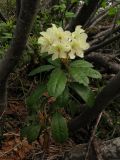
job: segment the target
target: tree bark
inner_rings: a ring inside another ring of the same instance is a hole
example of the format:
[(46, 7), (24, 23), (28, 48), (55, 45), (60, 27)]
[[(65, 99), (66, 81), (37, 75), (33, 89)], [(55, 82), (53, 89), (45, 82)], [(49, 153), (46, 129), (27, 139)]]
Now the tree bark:
[(101, 1), (102, 0), (91, 0), (87, 6), (86, 2), (77, 14), (76, 17), (72, 19), (70, 23), (66, 29), (71, 30), (69, 31), (74, 31), (76, 26), (79, 25), (83, 25), (81, 26), (85, 25), (85, 24), (90, 17), (91, 15), (94, 11), (98, 5)]
[(18, 19), (21, 7), (21, 0), (16, 0), (16, 18)]
[(39, 0), (22, 0), (21, 3), (21, 8), (19, 16), (17, 22), (15, 33), (12, 41), (10, 47), (6, 53), (4, 57), (0, 62), (0, 91), (4, 90), (3, 91), (5, 92), (1, 92), (0, 96), (1, 101), (0, 108), (0, 114), (1, 116), (3, 109), (4, 111), (5, 106), (2, 104), (6, 104), (5, 99), (5, 94), (4, 96), (6, 90), (5, 87), (7, 85), (3, 84), (6, 83), (9, 75), (13, 70), (18, 62), (21, 56), (22, 55), (25, 48), (28, 37), (32, 27), (33, 21), (34, 23), (35, 16), (37, 12), (37, 8), (38, 6)]

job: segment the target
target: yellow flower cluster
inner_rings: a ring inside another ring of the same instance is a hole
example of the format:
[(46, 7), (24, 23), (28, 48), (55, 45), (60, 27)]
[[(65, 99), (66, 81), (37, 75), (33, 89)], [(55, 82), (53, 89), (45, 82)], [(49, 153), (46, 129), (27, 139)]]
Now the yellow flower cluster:
[(38, 40), (38, 44), (42, 45), (41, 46), (41, 53), (43, 53), (47, 52), (48, 54), (52, 54), (52, 60), (54, 60), (58, 58), (64, 58), (73, 59), (77, 56), (81, 57), (82, 59), (84, 56), (84, 51), (89, 48), (89, 43), (86, 42), (87, 36), (87, 35), (83, 29), (79, 26), (76, 27), (74, 32), (71, 33), (70, 31), (64, 31), (63, 28), (59, 27), (57, 28), (55, 24), (52, 24), (52, 27), (47, 29), (46, 32), (40, 32), (41, 36), (42, 35)]

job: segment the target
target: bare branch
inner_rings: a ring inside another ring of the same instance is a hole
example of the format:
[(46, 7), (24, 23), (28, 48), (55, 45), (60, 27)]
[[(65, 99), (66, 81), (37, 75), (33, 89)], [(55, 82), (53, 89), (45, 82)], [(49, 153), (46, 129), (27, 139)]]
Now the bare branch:
[(113, 34), (114, 34), (120, 30), (120, 24), (118, 27), (117, 25), (114, 29), (113, 26), (110, 26), (109, 29), (102, 31), (91, 38), (94, 39), (88, 43), (90, 43), (90, 45), (99, 44), (99, 43), (104, 41), (106, 39)]
[(120, 64), (118, 64), (114, 62), (110, 62), (111, 59), (113, 59), (113, 56), (100, 54), (101, 53), (93, 53), (89, 54), (86, 56), (85, 57), (86, 60), (90, 62), (94, 62), (94, 64), (98, 65), (105, 68), (106, 71), (109, 71), (113, 73), (118, 73), (120, 69)]
[(92, 28), (93, 27), (104, 18), (108, 15), (108, 12), (105, 13), (94, 21), (91, 25), (91, 26), (88, 27)]
[(120, 2), (113, 4), (112, 6), (108, 7), (101, 12), (99, 13), (95, 16), (94, 15), (90, 22), (89, 27), (89, 28), (93, 27), (105, 17), (107, 16), (110, 9), (115, 7), (119, 5), (120, 5)]
[(120, 38), (120, 34), (117, 35), (112, 37), (96, 45), (92, 46), (87, 50), (86, 51), (85, 53), (87, 54), (91, 52), (95, 51), (111, 43), (114, 41), (119, 39)]

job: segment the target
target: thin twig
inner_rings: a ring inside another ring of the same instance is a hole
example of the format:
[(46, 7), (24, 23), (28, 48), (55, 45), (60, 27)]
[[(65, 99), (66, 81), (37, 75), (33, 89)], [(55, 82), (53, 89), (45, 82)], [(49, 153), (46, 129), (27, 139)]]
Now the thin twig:
[(15, 136), (20, 137), (20, 135), (16, 133), (10, 132), (8, 133), (3, 134), (3, 136)]
[(113, 5), (107, 8), (101, 13), (92, 18), (91, 23), (92, 24), (88, 27), (90, 28), (94, 27), (97, 23), (101, 21), (105, 16), (107, 16), (110, 9), (115, 7), (119, 5), (120, 5), (120, 2), (116, 3)]
[(88, 159), (89, 153), (93, 139), (94, 139), (97, 128), (101, 118), (102, 114), (102, 112), (101, 112), (98, 117), (97, 121), (93, 130), (90, 140), (88, 144), (88, 148), (85, 159), (86, 160)]
[(119, 34), (115, 36), (110, 38), (105, 41), (104, 41), (99, 44), (92, 46), (87, 50), (85, 52), (87, 55), (89, 53), (97, 50), (113, 42), (116, 40), (120, 39), (120, 34)]
[(6, 108), (5, 108), (0, 117), (0, 121), (4, 115), (6, 111)]

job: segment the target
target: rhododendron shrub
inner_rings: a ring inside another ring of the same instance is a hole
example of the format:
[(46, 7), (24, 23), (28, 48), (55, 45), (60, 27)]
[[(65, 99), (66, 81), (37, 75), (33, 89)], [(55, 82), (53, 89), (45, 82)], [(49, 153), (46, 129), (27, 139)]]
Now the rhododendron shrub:
[[(27, 135), (29, 141), (33, 141), (37, 136), (39, 131), (45, 130), (49, 130), (49, 126), (51, 126), (51, 130), (53, 138), (58, 142), (63, 143), (68, 139), (68, 133), (67, 122), (63, 115), (61, 111), (62, 110), (72, 105), (72, 111), (77, 103), (82, 103), (75, 97), (74, 99), (74, 93), (78, 95), (87, 105), (88, 107), (92, 107), (94, 103), (94, 92), (90, 89), (89, 84), (90, 78), (97, 78), (95, 79), (101, 78), (101, 74), (93, 68), (92, 64), (84, 60), (84, 51), (89, 48), (89, 43), (85, 40), (87, 40), (87, 35), (81, 26), (76, 26), (75, 31), (71, 33), (70, 31), (64, 31), (62, 27), (58, 27), (54, 24), (52, 24), (52, 27), (48, 28), (45, 32), (41, 32), (40, 35), (41, 35), (38, 39), (38, 44), (40, 47), (40, 53), (41, 57), (47, 53), (49, 56), (43, 56), (48, 62), (48, 64), (43, 65), (31, 71), (30, 76), (33, 76), (37, 74), (41, 74), (43, 72), (47, 72), (46, 80), (38, 86), (36, 90), (27, 98), (27, 102), (28, 110), (30, 114), (30, 117), (44, 117), (44, 121), (40, 121), (40, 125), (37, 124), (35, 129), (35, 136), (31, 139), (28, 133)], [(26, 126), (24, 129), (26, 134), (30, 131), (34, 129), (33, 128), (36, 118), (34, 119), (30, 127)], [(43, 113), (47, 116), (42, 116)], [(37, 129), (39, 125), (39, 130)], [(77, 60), (74, 59), (77, 57)]]

